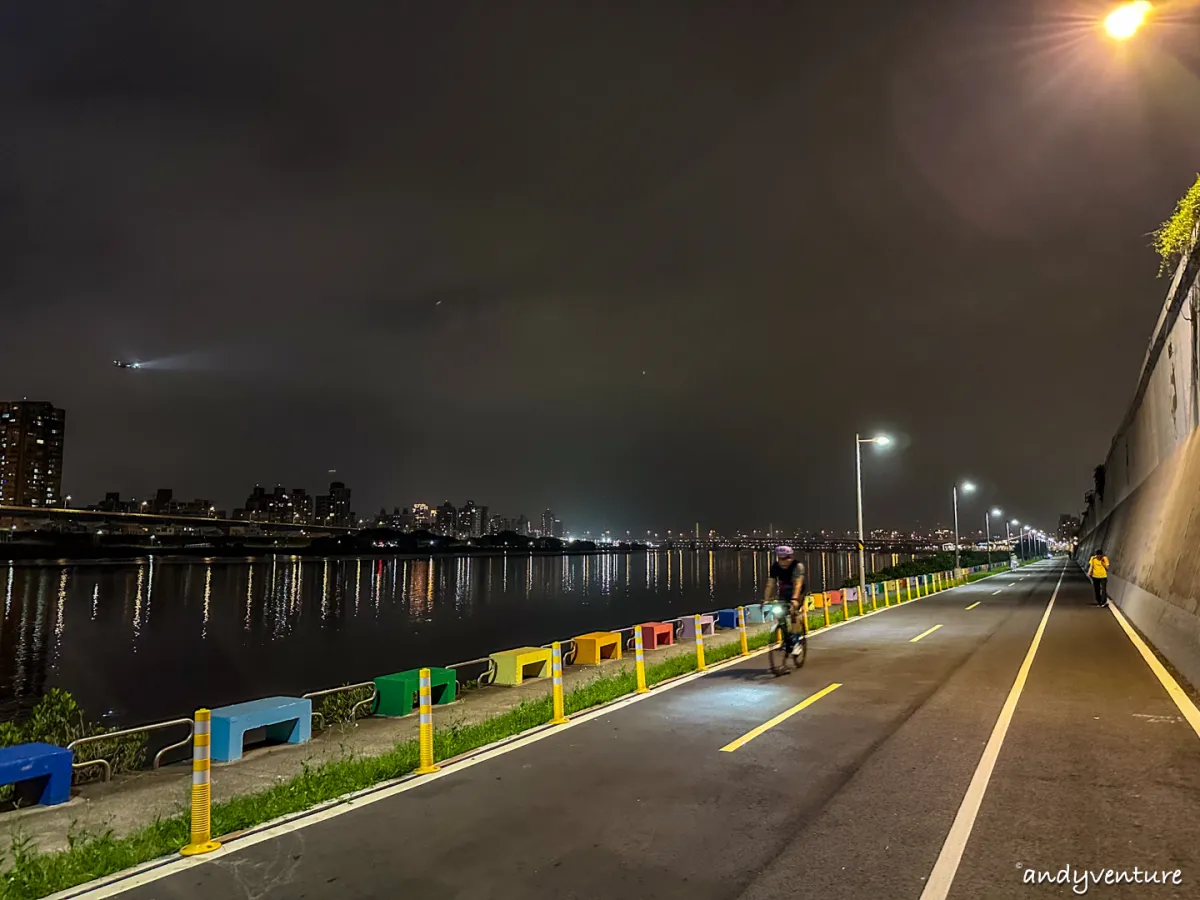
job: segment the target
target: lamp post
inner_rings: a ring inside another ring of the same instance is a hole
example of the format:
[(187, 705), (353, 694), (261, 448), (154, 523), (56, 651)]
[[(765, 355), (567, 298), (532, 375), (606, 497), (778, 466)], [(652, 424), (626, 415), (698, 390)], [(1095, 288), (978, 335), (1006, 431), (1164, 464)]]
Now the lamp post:
[(857, 506), (859, 581), (859, 596), (860, 603), (865, 593), (865, 556), (862, 493), (861, 448), (861, 444), (874, 444), (883, 447), (891, 443), (891, 438), (885, 435), (878, 435), (872, 438), (864, 439), (856, 432), (855, 438), (856, 472)]
[[(957, 483), (953, 486), (952, 493), (953, 500), (955, 551), (955, 575), (956, 579), (961, 578), (959, 526), (958, 515), (958, 486)], [(970, 482), (963, 482), (962, 489), (964, 494), (970, 493), (975, 490), (975, 485)]]
[(994, 508), (989, 511), (985, 511), (985, 532), (987, 537), (988, 555), (988, 564), (990, 570), (992, 556), (991, 555), (992, 550), (990, 532), (990, 516), (995, 515), (1000, 516), (1003, 512), (998, 508)]

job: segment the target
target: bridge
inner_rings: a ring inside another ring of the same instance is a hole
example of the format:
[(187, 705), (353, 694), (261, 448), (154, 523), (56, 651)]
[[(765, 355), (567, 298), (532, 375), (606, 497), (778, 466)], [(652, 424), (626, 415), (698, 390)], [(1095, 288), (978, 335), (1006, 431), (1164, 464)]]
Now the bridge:
[(1087, 582), (1074, 564), (1059, 558), (874, 613), (813, 635), (806, 667), (781, 678), (769, 674), (762, 656), (739, 657), (694, 674), (444, 764), (435, 774), (409, 776), (329, 807), (230, 837), (216, 854), (172, 858), (67, 896), (170, 900), (241, 896), (335, 900), (348, 897), (490, 898), (494, 900), (597, 900), (618, 897), (694, 900), (779, 900), (797, 897), (933, 900), (1073, 895), (1193, 897), (1200, 874), (1200, 712), (1117, 609), (1097, 609)]
[(354, 529), (330, 526), (298, 523), (271, 523), (192, 516), (121, 512), (68, 508), (0, 505), (0, 528), (9, 528), (19, 522), (31, 526), (46, 526), (52, 529), (60, 529), (73, 523), (82, 523), (92, 527), (105, 525), (122, 530), (141, 527), (151, 530), (180, 528), (208, 534), (292, 534), (314, 536), (351, 533)]

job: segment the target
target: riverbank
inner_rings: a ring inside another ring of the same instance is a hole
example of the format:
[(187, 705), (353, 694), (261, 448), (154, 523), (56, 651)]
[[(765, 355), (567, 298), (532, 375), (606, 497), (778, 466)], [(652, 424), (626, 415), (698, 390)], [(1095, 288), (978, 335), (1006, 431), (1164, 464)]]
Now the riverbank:
[[(79, 789), (77, 797), (64, 806), (24, 811), (0, 817), (0, 846), (8, 846), (0, 897), (38, 897), (175, 852), (188, 838), (187, 802), (191, 769), (186, 763)], [(417, 716), (400, 719), (366, 719), (351, 727), (330, 729), (306, 745), (251, 749), (238, 763), (213, 766), (213, 832), (219, 836), (231, 834), (291, 813), (305, 810), (414, 771), (418, 761)], [(551, 716), (550, 683), (544, 679), (514, 688), (488, 687), (471, 690), (455, 705), (435, 708), (435, 757), (443, 761), (549, 723)], [(564, 673), (567, 714), (602, 705), (635, 691), (634, 661), (629, 658), (595, 667), (568, 667)], [(653, 685), (697, 670), (695, 647), (685, 642), (647, 653), (647, 682)], [(851, 604), (830, 611), (826, 608), (809, 611), (809, 630), (815, 633), (874, 611)], [(704, 639), (707, 662), (714, 663), (740, 654), (740, 636), (735, 629)], [(766, 624), (748, 627), (750, 649), (765, 647), (771, 632)], [(998, 572), (973, 573), (972, 581)]]
[[(80, 787), (67, 805), (14, 812), (0, 817), (0, 847), (6, 848), (0, 898), (35, 898), (176, 851), (188, 838), (187, 808), (191, 779), (190, 762)], [(303, 746), (280, 745), (247, 750), (241, 762), (213, 766), (213, 833), (230, 834), (288, 813), (300, 811), (413, 771), (418, 762), (418, 716), (412, 715), (399, 719), (369, 717), (352, 726), (330, 728)], [(516, 687), (485, 687), (467, 691), (455, 705), (435, 707), (435, 755), (441, 761), (548, 723), (552, 715), (549, 678)], [(629, 695), (636, 688), (633, 659), (629, 658), (596, 667), (568, 667), (563, 671), (567, 715)], [(696, 670), (695, 647), (683, 642), (647, 654), (647, 681), (651, 686)], [(706, 639), (706, 661), (717, 662), (740, 653), (737, 631), (727, 631)], [(769, 636), (767, 625), (747, 626), (751, 648), (765, 646)]]

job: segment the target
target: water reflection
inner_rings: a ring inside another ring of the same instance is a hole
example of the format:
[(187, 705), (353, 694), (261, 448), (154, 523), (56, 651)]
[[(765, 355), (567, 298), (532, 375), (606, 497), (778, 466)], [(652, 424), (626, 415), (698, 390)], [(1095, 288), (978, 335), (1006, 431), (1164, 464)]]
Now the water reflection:
[[(191, 709), (277, 693), (303, 692), (415, 666), (445, 664), (507, 647), (541, 643), (589, 631), (755, 601), (762, 593), (771, 556), (746, 552), (662, 550), (636, 554), (559, 557), (508, 555), (486, 558), (354, 559), (170, 562), (155, 558), (141, 563), (46, 567), (8, 565), (3, 575), (4, 606), (0, 626), (0, 716), (24, 709), (50, 686), (67, 687), (92, 711), (114, 710), (120, 724), (166, 718)], [(801, 555), (816, 588), (835, 587), (852, 574), (856, 556), (839, 553)], [(881, 554), (870, 562), (873, 568), (898, 563), (903, 557)]]

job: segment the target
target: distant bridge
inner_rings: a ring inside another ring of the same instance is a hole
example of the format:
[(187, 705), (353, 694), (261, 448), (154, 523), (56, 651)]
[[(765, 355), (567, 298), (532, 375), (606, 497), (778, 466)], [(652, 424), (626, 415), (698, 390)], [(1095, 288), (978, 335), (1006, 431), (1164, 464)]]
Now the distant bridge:
[(46, 508), (0, 505), (0, 526), (7, 528), (14, 526), (18, 520), (33, 526), (44, 525), (57, 530), (72, 522), (91, 526), (108, 525), (124, 530), (132, 526), (149, 528), (181, 528), (210, 533), (216, 532), (228, 535), (235, 533), (256, 534), (299, 534), (307, 536), (318, 536), (349, 533), (358, 529), (300, 523), (260, 522), (192, 516), (146, 513), (135, 513), (50, 507)]

